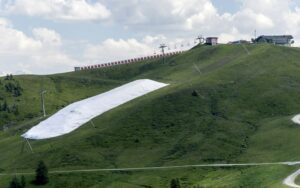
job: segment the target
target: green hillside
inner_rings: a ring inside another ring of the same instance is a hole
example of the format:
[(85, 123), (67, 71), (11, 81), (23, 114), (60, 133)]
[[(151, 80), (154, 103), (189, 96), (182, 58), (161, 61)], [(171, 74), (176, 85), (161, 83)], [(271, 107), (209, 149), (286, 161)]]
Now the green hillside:
[[(128, 65), (124, 65), (103, 69), (44, 76), (16, 76), (11, 79), (1, 78), (0, 87), (0, 127), (8, 127), (0, 129), (0, 173), (33, 172), (39, 160), (44, 160), (50, 170), (143, 167), (221, 163), (231, 163), (300, 161), (300, 127), (290, 122), (293, 115), (300, 113), (300, 49), (296, 48), (278, 47), (270, 45), (220, 45), (216, 47), (208, 46), (199, 46), (185, 53), (167, 58), (165, 63), (160, 60), (154, 60)], [(258, 167), (199, 168), (126, 172), (109, 172), (54, 174), (50, 176), (50, 183), (46, 187), (167, 187), (172, 178), (179, 178), (184, 187), (284, 187), (281, 182), (284, 178), (297, 169), (297, 166), (265, 166)], [(144, 78), (171, 84), (170, 86), (149, 94), (108, 112), (94, 119), (95, 128), (88, 124), (65, 136), (53, 139), (40, 141), (31, 141), (34, 150), (32, 154), (19, 136), (42, 119), (40, 92), (46, 90), (46, 108), (49, 115), (71, 103), (98, 94), (134, 80)], [(0, 187), (8, 187), (11, 176), (0, 176)], [(35, 187), (28, 182), (35, 177), (27, 175), (28, 187)], [(7, 89), (9, 83), (13, 84), (12, 89)], [(5, 102), (10, 110), (3, 108)], [(245, 49), (249, 49), (249, 55)]]

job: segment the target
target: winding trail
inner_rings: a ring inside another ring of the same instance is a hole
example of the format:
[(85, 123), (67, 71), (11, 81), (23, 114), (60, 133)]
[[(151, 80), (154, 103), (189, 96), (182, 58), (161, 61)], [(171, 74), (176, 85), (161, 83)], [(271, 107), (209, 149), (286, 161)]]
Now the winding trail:
[(300, 170), (298, 170), (286, 178), (283, 182), (283, 184), (284, 184), (290, 187), (296, 188), (300, 188), (300, 186), (295, 183), (296, 178), (300, 175)]
[[(290, 187), (295, 188), (300, 188), (300, 186), (295, 183), (296, 178), (300, 175), (300, 169), (298, 170), (289, 176), (285, 179), (283, 180), (283, 184)], [(300, 114), (295, 116), (292, 119), (292, 121), (296, 124), (300, 124)]]

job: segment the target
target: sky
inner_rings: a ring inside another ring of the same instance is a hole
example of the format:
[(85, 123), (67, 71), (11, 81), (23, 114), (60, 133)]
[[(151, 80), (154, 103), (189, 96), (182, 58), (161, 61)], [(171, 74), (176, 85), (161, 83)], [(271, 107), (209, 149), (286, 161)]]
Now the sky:
[(300, 46), (300, 0), (125, 0), (0, 0), (0, 75), (11, 74), (49, 74), (72, 71), (75, 66), (83, 66), (103, 63), (154, 54), (159, 52), (159, 44), (164, 43), (169, 47), (167, 51), (181, 50), (191, 48), (194, 44), (195, 38), (200, 35), (205, 37), (214, 36), (218, 37), (221, 43), (242, 39), (249, 40), (254, 37), (255, 29), (258, 35), (273, 35), (292, 34), (295, 39), (295, 46)]

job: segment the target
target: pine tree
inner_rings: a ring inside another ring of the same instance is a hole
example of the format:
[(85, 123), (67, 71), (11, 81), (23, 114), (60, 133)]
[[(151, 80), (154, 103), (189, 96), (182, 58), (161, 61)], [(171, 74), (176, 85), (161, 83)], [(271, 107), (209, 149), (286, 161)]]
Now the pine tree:
[(18, 116), (19, 115), (19, 111), (18, 106), (14, 104), (12, 108), (12, 110), (14, 114), (14, 115)]
[(20, 188), (20, 184), (16, 176), (13, 176), (15, 177), (11, 180), (10, 185), (9, 187), (12, 188)]
[(10, 78), (8, 74), (7, 74), (5, 78), (5, 80), (9, 80), (9, 78)]
[(8, 107), (7, 101), (5, 100), (2, 106), (2, 111), (7, 111)]
[(49, 180), (48, 179), (48, 170), (44, 162), (42, 161), (40, 161), (36, 170), (36, 176), (35, 183), (38, 185), (43, 185), (47, 184)]
[(172, 179), (170, 184), (170, 188), (181, 188), (180, 182), (179, 179)]
[(26, 186), (26, 181), (25, 176), (22, 175), (21, 177), (20, 188), (25, 188)]

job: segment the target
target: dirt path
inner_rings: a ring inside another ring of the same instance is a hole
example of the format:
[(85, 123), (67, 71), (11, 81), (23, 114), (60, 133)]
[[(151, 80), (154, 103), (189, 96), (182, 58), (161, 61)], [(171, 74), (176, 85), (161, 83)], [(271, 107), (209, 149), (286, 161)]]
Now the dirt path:
[(296, 178), (300, 175), (300, 170), (298, 170), (286, 178), (283, 182), (283, 184), (284, 184), (290, 187), (296, 188), (300, 188), (300, 186), (296, 184), (295, 183)]
[[(49, 171), (49, 174), (57, 174), (74, 173), (95, 172), (104, 172), (125, 171), (138, 171), (159, 170), (175, 169), (186, 168), (191, 168), (212, 167), (223, 167), (244, 166), (261, 166), (282, 165), (290, 165), (288, 166), (296, 165), (300, 164), (300, 160), (295, 162), (285, 162), (265, 163), (251, 163), (231, 164), (209, 164), (189, 165), (172, 166), (154, 167), (150, 167), (130, 168), (115, 168), (95, 169), (87, 169), (67, 170), (57, 170)], [(32, 172), (19, 172), (17, 173), (0, 173), (0, 176), (23, 175), (32, 175), (36, 173)], [(300, 175), (300, 170), (299, 173)]]

